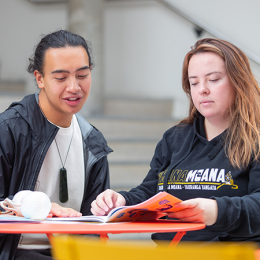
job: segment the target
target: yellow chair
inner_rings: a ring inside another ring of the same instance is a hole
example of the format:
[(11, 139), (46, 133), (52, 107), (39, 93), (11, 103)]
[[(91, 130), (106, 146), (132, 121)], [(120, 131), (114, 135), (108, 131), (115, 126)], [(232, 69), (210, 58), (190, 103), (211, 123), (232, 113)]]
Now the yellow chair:
[(107, 260), (156, 260), (161, 259), (170, 260), (170, 259), (193, 260), (256, 260), (255, 253), (257, 248), (255, 244), (244, 244), (234, 243), (230, 244), (211, 243), (206, 245), (202, 245), (197, 243), (185, 243), (183, 242), (173, 249), (165, 246), (153, 247), (135, 240), (135, 244), (127, 242), (110, 242), (106, 244), (94, 241), (85, 240), (75, 236), (74, 237), (68, 236), (65, 237), (59, 236), (53, 239), (52, 243), (54, 247), (53, 254), (56, 260), (80, 260), (91, 259), (100, 260), (98, 259)]

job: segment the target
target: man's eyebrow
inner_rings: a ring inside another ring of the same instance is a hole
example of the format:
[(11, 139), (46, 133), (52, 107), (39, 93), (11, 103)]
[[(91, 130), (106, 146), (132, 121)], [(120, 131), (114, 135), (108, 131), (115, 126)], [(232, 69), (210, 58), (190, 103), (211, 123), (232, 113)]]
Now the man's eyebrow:
[[(214, 74), (221, 74), (221, 72), (219, 71), (215, 71), (208, 73), (204, 76), (208, 76)], [(197, 76), (192, 76), (188, 77), (189, 79), (192, 78), (197, 78)]]
[[(68, 73), (69, 75), (70, 72), (66, 70), (56, 70), (51, 72), (53, 73), (51, 74), (58, 73)], [(90, 69), (90, 67), (89, 66), (85, 66), (76, 70), (77, 72), (83, 70)]]
[(51, 74), (58, 73), (71, 73), (69, 71), (63, 70), (56, 70), (51, 72), (53, 73)]
[(79, 71), (89, 69), (91, 68), (89, 66), (85, 66), (83, 67), (78, 69), (75, 71)]

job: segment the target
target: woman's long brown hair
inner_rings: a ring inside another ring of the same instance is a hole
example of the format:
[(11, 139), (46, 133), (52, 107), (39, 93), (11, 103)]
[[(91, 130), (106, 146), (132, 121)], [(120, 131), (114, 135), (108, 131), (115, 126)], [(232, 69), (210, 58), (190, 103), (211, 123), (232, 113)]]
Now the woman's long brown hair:
[(213, 53), (221, 57), (225, 63), (227, 74), (235, 90), (235, 101), (229, 111), (231, 120), (229, 128), (227, 130), (225, 145), (226, 152), (232, 166), (238, 168), (246, 168), (252, 159), (254, 160), (258, 160), (260, 153), (260, 89), (257, 81), (252, 73), (247, 56), (238, 48), (227, 41), (216, 39), (208, 38), (197, 41), (196, 43), (190, 52), (186, 56), (183, 64), (182, 85), (184, 90), (188, 96), (190, 101), (189, 116), (181, 122), (192, 124), (195, 118), (199, 116), (199, 113), (193, 103), (191, 96), (189, 79), (188, 78), (188, 70), (189, 62), (192, 56), (200, 53), (209, 52)]

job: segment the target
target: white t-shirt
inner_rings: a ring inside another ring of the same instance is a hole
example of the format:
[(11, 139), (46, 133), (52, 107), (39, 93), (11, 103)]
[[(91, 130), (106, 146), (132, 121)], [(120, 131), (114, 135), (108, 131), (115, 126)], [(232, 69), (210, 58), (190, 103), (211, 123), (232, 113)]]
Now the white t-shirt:
[[(41, 168), (36, 185), (35, 190), (41, 191), (47, 194), (52, 202), (57, 203), (63, 207), (72, 208), (77, 211), (80, 211), (82, 201), (84, 193), (85, 175), (82, 136), (80, 128), (75, 115), (73, 115), (72, 122), (68, 128), (59, 127), (59, 130), (55, 138), (57, 143), (57, 147), (54, 139), (48, 150)], [(49, 240), (45, 234), (22, 234), (18, 248), (23, 249), (45, 249), (50, 248)], [(68, 154), (66, 162), (64, 166), (67, 171), (68, 195), (68, 201), (62, 204), (59, 200), (59, 178), (60, 170), (63, 166), (68, 151)], [(59, 157), (58, 149), (62, 158)], [(73, 126), (74, 128), (74, 135), (73, 132)], [(71, 140), (73, 133), (73, 139)]]

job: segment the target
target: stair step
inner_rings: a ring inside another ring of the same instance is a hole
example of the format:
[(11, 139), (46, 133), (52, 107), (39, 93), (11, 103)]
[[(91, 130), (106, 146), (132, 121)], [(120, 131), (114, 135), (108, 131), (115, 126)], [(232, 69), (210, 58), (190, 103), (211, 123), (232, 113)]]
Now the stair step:
[(168, 129), (175, 125), (178, 122), (170, 118), (171, 119), (152, 119), (154, 120), (147, 119), (143, 120), (133, 119), (119, 119), (103, 117), (104, 118), (100, 118), (94, 117), (96, 118), (88, 118), (87, 121), (93, 125), (102, 132), (107, 140), (153, 140), (157, 141), (161, 139), (164, 132)]
[(123, 99), (115, 98), (117, 99), (107, 98), (104, 103), (104, 114), (108, 116), (134, 117), (134, 118), (151, 117), (149, 118), (160, 117), (171, 117), (173, 100), (172, 99), (168, 100), (150, 100), (128, 99)]
[(9, 95), (1, 93), (0, 98), (0, 113), (1, 113), (7, 109), (11, 104), (12, 103), (15, 101), (19, 101), (23, 99), (24, 95), (19, 95), (15, 94), (11, 95), (11, 94)]
[(109, 164), (110, 172), (110, 181), (111, 189), (119, 191), (120, 190), (127, 190), (127, 191), (134, 187), (135, 187), (141, 183), (147, 174), (150, 168), (149, 163), (138, 164), (120, 163), (116, 164), (112, 163)]
[(17, 93), (24, 93), (26, 84), (24, 83), (26, 82), (20, 81), (15, 82), (5, 81), (0, 81), (0, 89), (1, 93), (5, 92), (8, 93), (13, 92), (14, 94)]
[(156, 142), (145, 142), (141, 141), (135, 142), (134, 141), (130, 142), (121, 141), (121, 142), (110, 141), (109, 140), (108, 145), (115, 151), (109, 155), (108, 158), (109, 162), (113, 163), (114, 162), (123, 162), (134, 163), (138, 162), (145, 163), (149, 163), (154, 153), (156, 145)]
[(151, 235), (154, 233), (124, 233), (120, 234), (108, 234), (109, 238), (108, 245), (111, 240), (111, 243), (114, 239), (118, 244), (119, 240), (121, 242), (127, 240), (128, 242), (132, 240), (138, 241), (138, 243), (139, 245), (141, 240), (145, 241), (147, 243), (144, 245), (150, 245), (148, 246), (156, 248), (157, 245), (155, 243), (151, 238)]

